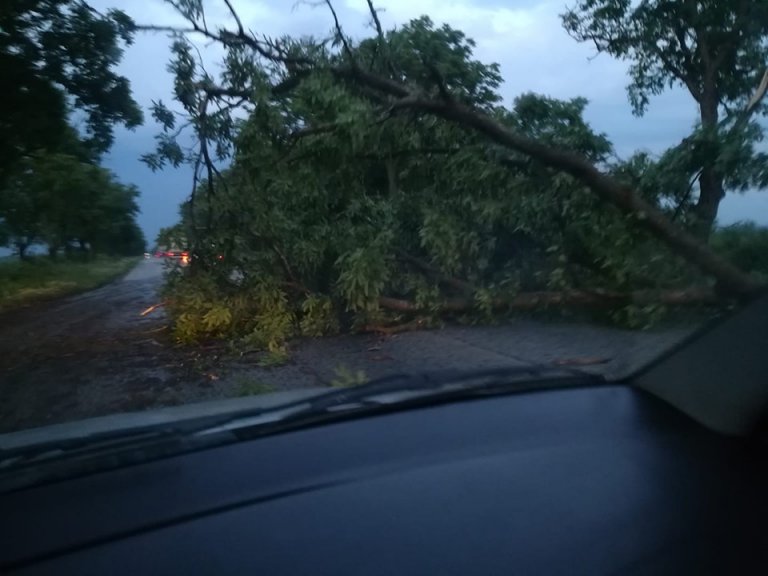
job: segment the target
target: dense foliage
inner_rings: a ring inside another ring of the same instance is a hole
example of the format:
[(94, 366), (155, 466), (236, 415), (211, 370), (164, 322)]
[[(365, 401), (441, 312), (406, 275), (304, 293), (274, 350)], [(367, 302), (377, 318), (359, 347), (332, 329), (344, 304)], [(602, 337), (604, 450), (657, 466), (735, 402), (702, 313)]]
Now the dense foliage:
[(140, 254), (144, 249), (144, 236), (136, 222), (138, 189), (120, 184), (109, 171), (69, 155), (40, 153), (23, 158), (0, 191), (0, 227), (3, 243), (14, 247), (23, 258), (28, 247), (34, 244), (46, 244), (52, 256), (62, 249), (70, 253), (74, 250), (123, 255)]
[(0, 66), (3, 72), (3, 89), (0, 96), (0, 180), (21, 156), (39, 150), (67, 150), (72, 141), (68, 118), (73, 108), (83, 115), (86, 127), (84, 148), (93, 158), (108, 149), (112, 142), (113, 125), (120, 123), (132, 128), (142, 122), (142, 113), (131, 96), (128, 80), (114, 72), (122, 54), (122, 45), (132, 42), (133, 22), (123, 13), (114, 9), (102, 15), (81, 0), (4, 0), (0, 9)]
[(715, 231), (711, 240), (713, 248), (745, 270), (768, 279), (768, 228), (758, 226), (751, 222), (735, 224), (721, 228)]
[[(244, 336), (251, 343), (277, 350), (289, 336), (329, 334), (343, 328), (368, 328), (413, 321), (423, 327), (450, 317), (462, 321), (489, 320), (516, 308), (519, 293), (567, 294), (576, 290), (620, 293), (678, 287), (702, 279), (692, 268), (614, 208), (603, 203), (578, 180), (516, 154), (446, 120), (418, 114), (384, 114), (358, 86), (339, 83), (328, 72), (314, 71), (284, 97), (270, 90), (269, 71), (253, 59), (246, 68), (241, 51), (227, 57), (230, 77), (240, 73), (252, 86), (251, 114), (239, 123), (222, 112), (194, 119), (206, 145), (224, 156), (230, 134), (234, 160), (222, 174), (213, 166), (182, 210), (183, 235), (195, 250), (192, 265), (171, 278), (167, 294), (178, 338), (185, 341), (211, 336)], [(448, 26), (437, 27), (425, 16), (385, 35), (390, 63), (406, 81), (428, 90), (450, 90), (451, 98), (473, 104), (503, 125), (547, 145), (575, 152), (626, 182), (647, 181), (645, 165), (614, 162), (609, 139), (593, 131), (582, 116), (587, 102), (579, 97), (565, 102), (534, 94), (521, 95), (509, 109), (500, 104), (498, 68), (473, 59), (473, 41)], [(177, 96), (191, 115), (200, 105), (190, 87), (213, 79), (195, 76), (191, 44), (176, 40)], [(623, 301), (612, 313), (615, 319), (642, 326), (659, 313), (658, 303)], [(368, 39), (340, 54), (322, 51), (314, 57), (334, 61), (350, 57), (364, 61), (380, 46)], [(160, 150), (145, 158), (152, 167), (184, 159), (172, 140), (160, 136)], [(160, 104), (154, 115), (166, 121), (168, 135), (177, 129), (174, 115)], [(424, 61), (434, 62), (441, 86), (436, 88)], [(654, 186), (646, 186), (647, 201), (663, 205)], [(676, 208), (662, 206), (671, 215)]]
[[(30, 244), (45, 243), (53, 256), (61, 249), (118, 254), (137, 254), (144, 249), (144, 237), (136, 222), (138, 190), (118, 183), (110, 172), (98, 166), (99, 156), (111, 146), (115, 124), (133, 127), (142, 122), (142, 113), (131, 96), (128, 80), (113, 71), (122, 56), (122, 46), (132, 41), (134, 25), (124, 13), (114, 9), (102, 15), (82, 0), (7, 0), (0, 9), (0, 64), (5, 80), (0, 97), (0, 245), (12, 245), (23, 258)], [(84, 120), (84, 130), (81, 134), (71, 124)]]

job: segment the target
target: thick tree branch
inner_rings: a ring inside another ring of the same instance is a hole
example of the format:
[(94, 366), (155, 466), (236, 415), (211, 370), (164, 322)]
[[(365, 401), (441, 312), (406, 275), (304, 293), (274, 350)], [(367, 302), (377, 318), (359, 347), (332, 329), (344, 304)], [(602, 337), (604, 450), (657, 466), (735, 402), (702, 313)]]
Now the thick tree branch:
[(431, 276), (440, 283), (447, 285), (462, 293), (472, 293), (476, 290), (470, 283), (460, 279), (447, 276), (428, 263), (407, 253), (402, 251), (397, 251), (398, 258), (413, 265), (423, 272)]
[(747, 118), (753, 114), (757, 107), (764, 98), (768, 89), (768, 70), (767, 68), (755, 93), (750, 100), (747, 105), (744, 112)]
[(268, 39), (260, 40), (243, 32), (233, 32), (222, 29), (217, 33), (209, 31), (206, 26), (201, 26), (193, 20), (188, 20), (192, 27), (162, 26), (141, 24), (136, 26), (137, 30), (152, 32), (167, 32), (175, 34), (198, 34), (226, 46), (237, 45), (244, 45), (249, 47), (264, 58), (270, 61), (296, 66), (310, 66), (315, 63), (308, 58), (296, 56), (289, 56), (283, 48), (278, 43)]
[[(767, 68), (758, 87), (743, 110), (739, 112), (729, 132), (729, 136), (742, 129), (746, 126), (758, 107), (765, 97), (768, 90), (768, 70)], [(725, 124), (731, 120), (731, 118), (725, 118), (720, 124)]]
[(656, 55), (670, 72), (682, 82), (688, 89), (690, 93), (697, 102), (700, 102), (702, 98), (702, 92), (700, 88), (687, 73), (676, 66), (665, 53), (663, 49), (657, 49), (655, 51)]
[(683, 210), (685, 206), (689, 200), (696, 182), (701, 178), (704, 169), (700, 169), (694, 176), (691, 180), (683, 197), (679, 202), (675, 210), (670, 219), (673, 222), (677, 221)]
[(646, 201), (637, 193), (602, 173), (585, 159), (571, 153), (557, 150), (513, 132), (484, 114), (458, 103), (446, 103), (418, 97), (409, 97), (399, 101), (399, 105), (439, 116), (484, 134), (496, 143), (528, 155), (543, 164), (570, 174), (591, 188), (599, 197), (620, 209), (624, 213), (637, 218), (639, 223), (664, 242), (674, 251), (717, 279), (721, 289), (735, 294), (748, 295), (762, 289), (762, 284), (715, 254), (703, 243), (669, 221), (660, 210)]
[[(715, 304), (720, 300), (712, 289), (703, 287), (678, 290), (657, 290), (637, 291), (626, 293), (611, 291), (589, 291), (577, 290), (558, 292), (539, 292), (521, 293), (508, 298), (498, 298), (493, 300), (492, 307), (497, 310), (532, 310), (549, 306), (582, 307), (607, 307), (632, 304), (655, 304), (675, 306), (687, 305)], [(431, 311), (425, 306), (421, 306), (410, 300), (384, 296), (378, 298), (379, 307), (400, 312), (418, 313)], [(472, 298), (450, 298), (443, 301), (438, 307), (440, 311), (457, 313), (469, 311), (477, 306)]]
[(372, 0), (367, 0), (367, 3), (372, 19), (374, 23), (378, 38), (380, 42), (384, 42), (384, 35), (381, 23), (376, 10), (373, 5)]

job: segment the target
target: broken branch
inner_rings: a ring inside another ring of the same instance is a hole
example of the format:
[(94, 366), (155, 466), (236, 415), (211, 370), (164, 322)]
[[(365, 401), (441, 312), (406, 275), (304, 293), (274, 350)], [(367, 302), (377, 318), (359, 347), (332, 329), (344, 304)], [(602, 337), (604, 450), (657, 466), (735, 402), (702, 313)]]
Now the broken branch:
[[(493, 300), (492, 305), (494, 309), (521, 310), (531, 310), (548, 306), (585, 307), (606, 307), (627, 304), (695, 305), (702, 304), (715, 304), (719, 300), (711, 288), (690, 288), (685, 290), (641, 291), (626, 293), (607, 291), (590, 291), (578, 290), (558, 292), (539, 292), (521, 293), (509, 298), (498, 298)], [(378, 301), (381, 308), (402, 312), (427, 312), (427, 308), (412, 301), (393, 297), (381, 296)], [(444, 301), (438, 308), (444, 312), (464, 312), (473, 309), (476, 305), (472, 299), (464, 298), (451, 298)]]

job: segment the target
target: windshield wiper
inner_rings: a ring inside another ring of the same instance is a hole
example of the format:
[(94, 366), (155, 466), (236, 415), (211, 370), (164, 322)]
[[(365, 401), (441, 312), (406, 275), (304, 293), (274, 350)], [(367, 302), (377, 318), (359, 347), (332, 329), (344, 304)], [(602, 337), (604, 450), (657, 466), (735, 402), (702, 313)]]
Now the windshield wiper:
[(47, 481), (139, 463), (251, 438), (314, 425), (343, 418), (461, 399), (473, 396), (603, 384), (605, 378), (569, 368), (546, 365), (530, 365), (478, 371), (445, 371), (420, 374), (398, 374), (382, 378), (356, 387), (335, 389), (324, 394), (265, 408), (250, 408), (223, 415), (209, 416), (167, 424), (153, 424), (125, 431), (106, 432), (68, 440), (46, 442), (20, 448), (0, 450), (0, 491), (7, 491)]
[(492, 369), (464, 371), (450, 370), (426, 373), (390, 375), (356, 387), (338, 389), (325, 394), (265, 409), (254, 409), (231, 414), (212, 425), (199, 428), (195, 433), (204, 434), (235, 430), (242, 434), (244, 430), (264, 434), (306, 423), (313, 424), (323, 420), (333, 419), (342, 414), (360, 413), (378, 409), (391, 409), (413, 404), (433, 403), (487, 394), (497, 394), (566, 387), (605, 384), (605, 377), (570, 368), (550, 365), (527, 365)]

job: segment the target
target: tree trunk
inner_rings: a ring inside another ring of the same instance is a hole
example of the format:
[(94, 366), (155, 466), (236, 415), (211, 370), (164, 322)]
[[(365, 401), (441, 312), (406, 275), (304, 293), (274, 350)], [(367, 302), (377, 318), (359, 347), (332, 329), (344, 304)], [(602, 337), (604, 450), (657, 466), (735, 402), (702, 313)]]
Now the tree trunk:
[(29, 246), (29, 243), (25, 242), (16, 242), (16, 247), (18, 252), (19, 258), (23, 260), (27, 258), (27, 253), (26, 253)]
[(703, 169), (699, 184), (700, 190), (699, 198), (694, 208), (694, 212), (696, 220), (694, 224), (693, 231), (694, 235), (706, 242), (711, 232), (718, 213), (720, 203), (724, 196), (723, 179), (722, 175), (718, 174), (713, 168), (708, 167)]
[[(704, 163), (699, 181), (699, 197), (694, 209), (695, 221), (693, 231), (694, 235), (706, 242), (709, 237), (717, 215), (720, 203), (724, 196), (724, 176), (715, 170), (714, 165), (718, 150), (718, 142), (712, 142), (713, 155), (704, 159)], [(705, 82), (705, 86), (700, 106), (700, 114), (702, 127), (709, 138), (716, 138), (719, 118), (717, 91), (713, 80), (708, 78)]]

